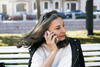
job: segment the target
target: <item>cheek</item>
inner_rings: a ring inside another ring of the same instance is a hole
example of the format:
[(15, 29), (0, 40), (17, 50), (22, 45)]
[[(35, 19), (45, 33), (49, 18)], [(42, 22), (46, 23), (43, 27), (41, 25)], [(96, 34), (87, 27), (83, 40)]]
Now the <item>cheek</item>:
[(59, 32), (56, 31), (56, 32), (53, 33), (58, 37), (59, 37)]
[(54, 32), (60, 41), (63, 41), (65, 38), (65, 36), (61, 36), (61, 33), (57, 31), (55, 32)]

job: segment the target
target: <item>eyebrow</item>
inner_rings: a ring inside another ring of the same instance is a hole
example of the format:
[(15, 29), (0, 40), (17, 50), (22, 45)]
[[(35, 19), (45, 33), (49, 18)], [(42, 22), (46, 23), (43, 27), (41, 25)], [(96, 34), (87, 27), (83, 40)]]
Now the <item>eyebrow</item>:
[[(58, 25), (55, 27), (59, 27), (63, 25)], [(65, 26), (64, 23), (63, 26)]]
[(60, 25), (55, 26), (58, 27), (62, 25)]

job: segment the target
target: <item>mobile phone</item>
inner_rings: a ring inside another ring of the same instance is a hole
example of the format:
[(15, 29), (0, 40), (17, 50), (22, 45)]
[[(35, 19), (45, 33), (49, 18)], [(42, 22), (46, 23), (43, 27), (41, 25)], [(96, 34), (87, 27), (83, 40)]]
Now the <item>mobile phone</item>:
[[(55, 42), (57, 45), (58, 41), (58, 38), (55, 38)], [(54, 36), (52, 36), (52, 38), (57, 35), (54, 34)], [(50, 30), (49, 33), (51, 32)], [(53, 33), (53, 32), (52, 31), (52, 33)]]
[(55, 39), (55, 43), (57, 44), (58, 43), (58, 39), (56, 37)]

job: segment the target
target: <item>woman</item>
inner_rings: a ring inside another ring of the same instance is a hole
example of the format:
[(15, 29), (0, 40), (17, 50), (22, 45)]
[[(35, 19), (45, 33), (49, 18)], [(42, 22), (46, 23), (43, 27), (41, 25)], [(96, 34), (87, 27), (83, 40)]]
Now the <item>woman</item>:
[(61, 16), (55, 11), (52, 11), (47, 13), (42, 16), (41, 17), (38, 23), (32, 31), (26, 36), (24, 38), (20, 43), (22, 45), (24, 45), (29, 46), (30, 56), (29, 67), (85, 67), (82, 51), (80, 45), (80, 41), (76, 39), (70, 38), (69, 38), (65, 35), (66, 31), (64, 27), (64, 22)]

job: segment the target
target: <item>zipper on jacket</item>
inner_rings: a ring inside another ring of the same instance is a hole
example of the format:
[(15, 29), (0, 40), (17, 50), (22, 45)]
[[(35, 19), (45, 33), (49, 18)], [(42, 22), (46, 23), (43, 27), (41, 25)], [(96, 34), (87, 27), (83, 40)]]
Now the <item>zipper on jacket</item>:
[(73, 67), (74, 67), (75, 64), (79, 56), (79, 49), (77, 49), (78, 55), (76, 58), (75, 63), (74, 61)]

